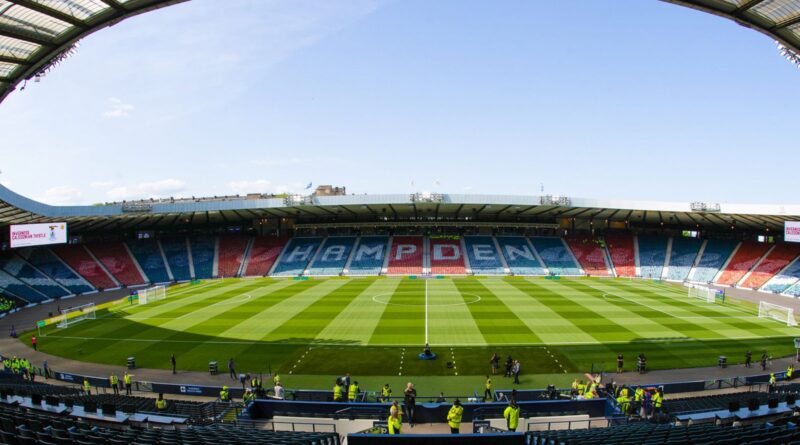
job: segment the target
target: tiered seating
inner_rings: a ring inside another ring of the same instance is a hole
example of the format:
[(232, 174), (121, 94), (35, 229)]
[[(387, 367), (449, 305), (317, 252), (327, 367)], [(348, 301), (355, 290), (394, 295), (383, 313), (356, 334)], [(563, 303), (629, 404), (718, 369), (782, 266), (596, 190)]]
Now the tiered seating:
[(572, 252), (585, 272), (590, 275), (597, 276), (607, 276), (611, 273), (606, 265), (603, 251), (593, 238), (589, 237), (567, 237), (566, 240)]
[(159, 241), (175, 281), (186, 281), (191, 280), (189, 257), (186, 238), (181, 237), (175, 238), (164, 238)]
[(429, 242), (430, 249), (429, 253), (430, 259), (431, 274), (465, 275), (466, 273), (460, 239), (431, 238)]
[(668, 238), (652, 236), (639, 235), (638, 240), (640, 275), (645, 278), (660, 279), (663, 273), (663, 269), (666, 259), (666, 253)]
[(634, 245), (632, 236), (628, 235), (618, 235), (612, 234), (604, 237), (610, 257), (618, 277), (634, 277), (636, 273)]
[(423, 238), (418, 236), (394, 236), (388, 264), (388, 274), (418, 274), (422, 273), (423, 261)]
[(349, 267), (349, 275), (377, 275), (381, 273), (386, 253), (388, 241), (388, 236), (362, 236), (359, 239)]
[(319, 253), (309, 268), (309, 275), (320, 275), (325, 276), (338, 275), (343, 271), (354, 245), (356, 238), (352, 237), (328, 237), (323, 244)]
[(473, 274), (504, 274), (505, 272), (493, 239), (491, 236), (466, 236), (464, 239), (470, 266)]
[(729, 257), (738, 243), (736, 241), (711, 239), (707, 241), (705, 248), (692, 277), (688, 278), (692, 281), (702, 283), (711, 282)]
[(86, 280), (75, 273), (68, 267), (47, 248), (30, 248), (17, 251), (20, 255), (49, 277), (68, 289), (74, 294), (79, 294), (95, 290)]
[(672, 415), (684, 413), (723, 410), (727, 410), (730, 402), (739, 402), (740, 406), (744, 407), (748, 405), (748, 401), (752, 399), (757, 399), (760, 405), (767, 404), (770, 398), (776, 398), (781, 402), (785, 401), (788, 392), (771, 393), (752, 391), (745, 392), (722, 394), (694, 397), (671, 399), (664, 400), (664, 408)]
[(307, 267), (314, 257), (322, 241), (322, 238), (316, 237), (292, 238), (289, 243), (282, 256), (278, 259), (278, 263), (272, 273), (273, 276), (293, 276), (303, 274)]
[(800, 297), (800, 282), (796, 282), (796, 283), (788, 288), (782, 292), (783, 294), (795, 297)]
[(117, 287), (117, 285), (100, 266), (89, 254), (82, 245), (61, 245), (57, 246), (52, 246), (52, 250), (74, 270), (89, 282), (95, 287), (101, 290)]
[(795, 260), (790, 264), (786, 268), (771, 279), (768, 282), (761, 290), (771, 292), (780, 293), (784, 292), (800, 280), (800, 258)]
[(222, 277), (233, 277), (238, 276), (241, 265), (244, 259), (245, 252), (249, 239), (241, 235), (224, 235), (219, 237), (218, 270), (217, 276)]
[(212, 237), (192, 238), (190, 242), (192, 260), (196, 279), (211, 278), (213, 275), (213, 266), (216, 247), (216, 240)]
[(97, 258), (114, 277), (121, 283), (126, 286), (142, 284), (146, 281), (137, 268), (123, 243), (119, 242), (106, 242), (108, 243), (92, 244), (87, 246)]
[(154, 240), (139, 240), (141, 241), (128, 242), (128, 247), (145, 274), (149, 282), (154, 283), (162, 283), (169, 282), (170, 280), (158, 243)]
[(680, 237), (674, 237), (672, 243), (667, 280), (682, 281), (686, 280), (697, 257), (702, 241), (696, 238)]
[(284, 237), (264, 237), (260, 236), (255, 238), (252, 244), (244, 276), (266, 276), (279, 256), (287, 241)]
[(741, 287), (753, 289), (758, 289), (770, 280), (775, 275), (782, 270), (800, 254), (800, 244), (782, 243), (776, 245), (774, 249), (767, 255), (742, 283)]
[(17, 297), (23, 300), (27, 303), (33, 303), (43, 301), (48, 298), (4, 271), (0, 270), (0, 289), (2, 293)]
[(71, 294), (53, 280), (39, 272), (13, 253), (10, 253), (0, 257), (0, 267), (10, 274), (49, 298), (58, 298)]
[(771, 245), (764, 243), (759, 243), (751, 241), (744, 241), (726, 266), (716, 281), (717, 284), (724, 285), (735, 285), (759, 260), (769, 249)]
[(530, 239), (534, 247), (547, 268), (551, 273), (559, 275), (581, 275), (581, 270), (565, 246), (561, 238), (555, 237), (532, 237)]
[(497, 236), (496, 238), (506, 262), (511, 272), (517, 275), (546, 275), (545, 266), (538, 261), (526, 238), (515, 236)]

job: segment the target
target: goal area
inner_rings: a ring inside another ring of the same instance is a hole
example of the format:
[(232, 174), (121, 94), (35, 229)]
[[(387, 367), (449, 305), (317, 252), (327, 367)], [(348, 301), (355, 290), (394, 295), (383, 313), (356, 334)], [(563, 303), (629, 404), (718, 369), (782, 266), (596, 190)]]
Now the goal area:
[(138, 305), (147, 304), (150, 302), (161, 300), (166, 298), (166, 287), (163, 285), (159, 285), (138, 291)]
[(712, 304), (716, 302), (716, 296), (717, 292), (716, 289), (711, 288), (703, 286), (693, 285), (687, 288), (689, 298), (693, 298), (697, 299), (704, 300), (708, 303), (712, 303)]
[(87, 319), (96, 319), (96, 308), (94, 302), (82, 305), (61, 310), (61, 319), (57, 325), (58, 328), (66, 328), (74, 324)]
[(798, 324), (795, 319), (794, 314), (794, 309), (770, 303), (763, 301), (759, 301), (759, 309), (758, 318), (769, 318), (784, 323), (788, 326), (797, 326)]

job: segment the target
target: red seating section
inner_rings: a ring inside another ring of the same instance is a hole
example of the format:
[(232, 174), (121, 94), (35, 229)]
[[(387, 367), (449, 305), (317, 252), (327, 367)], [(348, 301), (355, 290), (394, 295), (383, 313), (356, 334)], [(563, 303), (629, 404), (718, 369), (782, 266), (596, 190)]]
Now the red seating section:
[(431, 274), (446, 274), (459, 275), (466, 274), (466, 270), (460, 240), (448, 239), (430, 239), (430, 250), (429, 254), (430, 260)]
[(265, 276), (276, 261), (288, 239), (281, 237), (256, 237), (251, 248), (245, 272), (244, 273), (245, 276)]
[(591, 237), (567, 237), (566, 240), (571, 250), (586, 274), (594, 276), (609, 276), (610, 272), (605, 262), (603, 251)]
[(59, 245), (52, 247), (53, 252), (57, 255), (74, 270), (94, 286), (99, 289), (107, 289), (117, 287), (116, 283), (112, 280), (96, 261), (92, 258), (82, 245)]
[(87, 246), (95, 256), (116, 279), (125, 286), (144, 284), (146, 281), (142, 276), (123, 243), (119, 242), (108, 242), (100, 244), (92, 244)]
[(765, 243), (759, 243), (751, 241), (744, 241), (739, 247), (722, 272), (716, 283), (722, 285), (733, 285), (737, 283), (757, 262), (767, 251), (771, 246)]
[(235, 277), (239, 272), (244, 256), (245, 251), (248, 241), (247, 237), (240, 235), (224, 235), (219, 237), (218, 272), (218, 276), (223, 278), (228, 277)]
[(633, 239), (631, 235), (607, 235), (604, 239), (616, 272), (619, 277), (631, 277), (635, 276), (635, 259)]
[(782, 243), (777, 245), (767, 256), (751, 273), (744, 281), (741, 286), (745, 288), (758, 289), (784, 268), (800, 254), (800, 244)]
[(388, 267), (388, 274), (418, 274), (422, 273), (423, 259), (423, 238), (419, 236), (398, 236), (393, 238)]

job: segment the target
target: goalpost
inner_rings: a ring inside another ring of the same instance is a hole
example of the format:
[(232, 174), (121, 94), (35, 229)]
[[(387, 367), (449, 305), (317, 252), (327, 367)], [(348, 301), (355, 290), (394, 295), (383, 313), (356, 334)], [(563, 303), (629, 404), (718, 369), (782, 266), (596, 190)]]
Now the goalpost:
[(57, 325), (58, 328), (66, 328), (83, 320), (89, 319), (96, 320), (96, 310), (94, 302), (82, 305), (65, 309), (62, 309), (61, 321)]
[(138, 291), (138, 305), (146, 304), (153, 301), (157, 301), (166, 298), (166, 287), (163, 285), (156, 286), (145, 289)]
[(795, 319), (794, 314), (794, 309), (770, 303), (763, 301), (759, 301), (759, 311), (758, 318), (769, 318), (787, 324), (787, 326), (797, 326), (798, 324)]
[(716, 289), (711, 288), (703, 286), (698, 286), (688, 286), (688, 298), (694, 298), (704, 300), (708, 303), (712, 304), (716, 302)]

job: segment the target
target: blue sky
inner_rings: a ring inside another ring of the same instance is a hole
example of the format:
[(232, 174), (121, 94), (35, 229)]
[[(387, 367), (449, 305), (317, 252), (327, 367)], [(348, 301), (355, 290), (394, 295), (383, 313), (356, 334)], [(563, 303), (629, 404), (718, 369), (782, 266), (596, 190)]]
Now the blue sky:
[(781, 57), (770, 38), (717, 17), (654, 0), (517, 1), (425, 0), (227, 0), (195, 0), (128, 20), (84, 39), (77, 54), (37, 83), (14, 93), (0, 105), (2, 152), (0, 182), (24, 195), (54, 204), (88, 203), (156, 196), (201, 196), (255, 192), (300, 192), (308, 182), (348, 186), (348, 192), (373, 194), (436, 191), (452, 193), (538, 194), (542, 183), (546, 193), (583, 197), (688, 201), (798, 203), (796, 166), (800, 153), (794, 140), (800, 71)]

